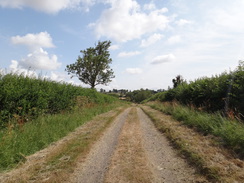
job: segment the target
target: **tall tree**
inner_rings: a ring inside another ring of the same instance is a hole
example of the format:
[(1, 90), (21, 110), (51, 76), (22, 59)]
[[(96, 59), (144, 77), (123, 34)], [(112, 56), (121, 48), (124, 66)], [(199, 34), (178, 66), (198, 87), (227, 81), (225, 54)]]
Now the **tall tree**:
[(183, 83), (183, 81), (184, 81), (182, 76), (181, 75), (177, 75), (175, 79), (172, 79), (173, 85), (174, 89), (175, 88), (179, 85)]
[(83, 54), (81, 58), (79, 55), (77, 61), (73, 64), (68, 65), (66, 66), (66, 70), (71, 77), (71, 78), (75, 76), (82, 82), (91, 86), (91, 88), (95, 88), (96, 85), (101, 84), (105, 84), (105, 85), (112, 81), (110, 80), (115, 77), (114, 74), (113, 70), (110, 68), (109, 64), (113, 63), (111, 57), (110, 59), (110, 54), (108, 50), (111, 44), (111, 41), (106, 41), (100, 42), (99, 40), (98, 44), (93, 47), (88, 48), (84, 50), (79, 51)]

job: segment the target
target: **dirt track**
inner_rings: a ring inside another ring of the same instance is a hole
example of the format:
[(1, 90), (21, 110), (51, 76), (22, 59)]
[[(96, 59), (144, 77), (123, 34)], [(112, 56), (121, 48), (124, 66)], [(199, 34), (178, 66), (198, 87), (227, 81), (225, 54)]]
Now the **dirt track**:
[[(111, 111), (107, 113), (100, 115), (59, 141), (27, 158), (27, 162), (18, 168), (6, 173), (0, 173), (0, 182), (66, 182), (89, 183), (98, 183), (102, 182), (109, 183), (124, 183), (128, 182), (147, 183), (153, 182), (154, 183), (174, 183), (207, 182), (205, 178), (195, 173), (194, 169), (188, 166), (187, 162), (177, 155), (177, 154), (163, 134), (157, 131), (152, 122), (139, 107), (133, 106), (125, 110), (116, 117), (116, 111)], [(78, 151), (78, 156), (74, 158), (68, 153), (67, 144), (76, 143), (79, 141), (85, 141), (94, 138), (84, 150)], [(50, 161), (50, 157), (59, 157), (56, 164)], [(106, 119), (114, 119), (111, 123)], [(103, 130), (107, 124), (107, 128)]]
[(135, 107), (126, 109), (122, 114), (120, 114), (117, 118), (110, 128), (109, 127), (100, 140), (93, 147), (85, 161), (78, 163), (75, 171), (68, 182), (82, 182), (86, 183), (113, 182), (146, 182), (144, 183), (153, 182), (172, 182), (177, 183), (188, 182), (200, 182), (200, 178), (195, 173), (194, 169), (190, 168), (186, 162), (176, 154), (164, 136), (156, 130), (149, 118), (144, 113), (140, 108)]

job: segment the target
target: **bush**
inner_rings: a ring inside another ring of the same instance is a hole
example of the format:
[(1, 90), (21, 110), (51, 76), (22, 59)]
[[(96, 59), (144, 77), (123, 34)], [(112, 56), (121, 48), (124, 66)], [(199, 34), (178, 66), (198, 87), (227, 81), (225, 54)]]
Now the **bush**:
[(34, 118), (42, 114), (55, 114), (65, 110), (69, 110), (75, 105), (77, 96), (86, 96), (89, 100), (90, 103), (97, 103), (101, 104), (115, 101), (115, 98), (99, 93), (95, 90), (82, 88), (80, 87), (65, 83), (51, 81), (47, 79), (33, 78), (27, 76), (10, 73), (5, 75), (0, 75), (0, 127), (5, 127), (11, 119), (20, 120), (25, 121), (31, 118)]
[(145, 100), (151, 97), (152, 95), (153, 97), (154, 91), (146, 89), (147, 90), (141, 89), (139, 90), (134, 90), (133, 92), (129, 92), (125, 95), (129, 98), (130, 98), (131, 101), (136, 103), (140, 103)]
[(183, 104), (193, 106), (209, 112), (214, 112), (219, 111), (231, 117), (235, 116), (240, 119), (244, 119), (244, 62), (240, 62), (238, 67), (234, 71), (229, 73), (225, 72), (219, 75), (212, 76), (211, 78), (203, 77), (189, 83), (185, 82), (179, 85), (175, 88), (169, 90), (162, 93), (158, 94), (156, 99), (158, 99), (161, 101), (173, 101), (175, 100)]

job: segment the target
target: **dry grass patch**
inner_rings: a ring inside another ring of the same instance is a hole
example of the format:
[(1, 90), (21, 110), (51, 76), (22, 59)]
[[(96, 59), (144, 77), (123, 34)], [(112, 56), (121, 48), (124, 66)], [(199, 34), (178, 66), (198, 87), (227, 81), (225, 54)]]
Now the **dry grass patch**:
[(152, 182), (152, 175), (147, 164), (147, 159), (144, 150), (142, 146), (141, 137), (140, 126), (136, 108), (132, 108), (130, 112), (120, 135), (118, 145), (112, 159), (109, 170), (105, 178), (106, 183), (120, 182), (141, 183), (147, 183)]
[(171, 116), (166, 115), (147, 106), (142, 106), (142, 108), (147, 115), (152, 119), (157, 129), (166, 135), (175, 147), (179, 150), (180, 154), (185, 156), (188, 159), (189, 163), (195, 166), (201, 174), (203, 174), (207, 177), (210, 182), (244, 182), (244, 173), (243, 168), (244, 162), (241, 160), (234, 157), (225, 149), (219, 146), (211, 135), (205, 136), (202, 135), (193, 129), (188, 128), (180, 122), (173, 120)]
[(40, 151), (31, 156), (27, 157), (27, 161), (16, 169), (9, 172), (0, 174), (0, 182), (63, 182), (68, 179), (70, 174), (74, 171), (77, 159), (83, 157), (87, 155), (93, 143), (101, 136), (103, 131), (108, 127), (117, 115), (123, 111), (127, 107), (121, 107), (114, 110), (100, 115), (96, 117), (91, 121), (85, 124), (78, 128), (73, 132), (59, 141), (52, 144), (47, 148)]

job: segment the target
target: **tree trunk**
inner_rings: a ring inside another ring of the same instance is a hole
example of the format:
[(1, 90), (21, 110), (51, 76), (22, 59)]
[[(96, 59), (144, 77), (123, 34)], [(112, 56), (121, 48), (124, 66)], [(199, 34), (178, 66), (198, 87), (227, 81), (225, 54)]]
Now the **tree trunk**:
[(95, 87), (95, 82), (93, 83), (91, 83), (90, 87), (91, 85), (91, 89), (94, 89)]

